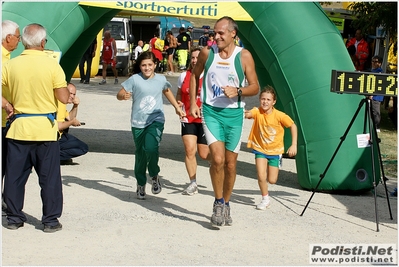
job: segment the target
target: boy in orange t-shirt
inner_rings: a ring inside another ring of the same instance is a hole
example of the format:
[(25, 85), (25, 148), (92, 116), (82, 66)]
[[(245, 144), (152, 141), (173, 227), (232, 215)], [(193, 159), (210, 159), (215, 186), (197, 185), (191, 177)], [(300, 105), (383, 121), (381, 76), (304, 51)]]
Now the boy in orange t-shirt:
[(263, 210), (270, 206), (270, 201), (268, 191), (268, 182), (274, 185), (277, 181), (281, 157), (284, 152), (284, 127), (290, 128), (292, 139), (292, 143), (286, 153), (291, 157), (295, 156), (297, 152), (297, 127), (291, 118), (286, 114), (274, 108), (276, 101), (276, 95), (273, 87), (268, 86), (261, 90), (259, 98), (260, 100), (260, 107), (256, 107), (251, 110), (245, 110), (245, 118), (254, 120), (248, 141), (247, 147), (252, 148), (255, 155), (255, 160), (259, 185), (262, 195), (262, 200), (260, 204), (256, 205), (256, 209)]

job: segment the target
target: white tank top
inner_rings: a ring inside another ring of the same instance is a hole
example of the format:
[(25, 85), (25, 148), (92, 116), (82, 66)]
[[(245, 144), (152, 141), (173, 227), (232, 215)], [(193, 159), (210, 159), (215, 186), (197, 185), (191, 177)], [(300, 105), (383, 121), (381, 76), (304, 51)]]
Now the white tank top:
[(235, 87), (241, 87), (245, 86), (245, 77), (241, 62), (241, 54), (242, 48), (236, 46), (231, 56), (227, 59), (222, 59), (219, 55), (217, 46), (213, 45), (209, 53), (208, 58), (205, 64), (205, 70), (204, 74), (203, 87), (201, 91), (201, 95), (202, 103), (215, 107), (224, 108), (245, 108), (245, 103), (242, 97), (238, 97), (238, 96), (231, 98), (226, 97), (221, 87), (229, 85)]

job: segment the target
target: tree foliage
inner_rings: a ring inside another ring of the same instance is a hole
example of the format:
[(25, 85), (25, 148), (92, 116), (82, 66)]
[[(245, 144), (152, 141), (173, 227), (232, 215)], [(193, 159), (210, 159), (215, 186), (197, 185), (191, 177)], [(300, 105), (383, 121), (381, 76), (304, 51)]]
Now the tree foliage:
[(357, 29), (362, 29), (363, 33), (374, 35), (375, 33), (375, 28), (381, 26), (385, 32), (389, 32), (390, 35), (395, 38), (397, 37), (397, 1), (393, 2), (352, 2), (349, 6), (355, 18), (352, 23), (353, 27)]

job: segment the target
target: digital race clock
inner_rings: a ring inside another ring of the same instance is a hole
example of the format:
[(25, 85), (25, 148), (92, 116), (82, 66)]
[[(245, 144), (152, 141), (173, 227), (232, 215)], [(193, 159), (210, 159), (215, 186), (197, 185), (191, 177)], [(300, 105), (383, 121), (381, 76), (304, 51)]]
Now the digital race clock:
[(389, 74), (366, 72), (353, 72), (332, 70), (331, 87), (331, 92), (356, 94), (371, 95), (397, 96), (397, 86), (398, 80), (397, 75), (393, 74)]

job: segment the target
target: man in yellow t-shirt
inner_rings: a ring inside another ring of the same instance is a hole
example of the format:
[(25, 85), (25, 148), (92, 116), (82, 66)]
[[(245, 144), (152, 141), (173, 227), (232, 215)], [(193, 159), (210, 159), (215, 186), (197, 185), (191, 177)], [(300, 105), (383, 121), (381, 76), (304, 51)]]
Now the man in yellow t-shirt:
[[(11, 52), (15, 50), (19, 43), (21, 37), (18, 24), (14, 22), (9, 20), (2, 21), (2, 64), (5, 64), (9, 60), (11, 56)], [(2, 128), (6, 127), (6, 120), (10, 112), (12, 112), (12, 106), (9, 102), (9, 94), (7, 89), (3, 87), (2, 90)], [(4, 171), (4, 165), (1, 166)], [(4, 159), (4, 153), (3, 156)]]
[(13, 106), (14, 110), (13, 120), (6, 134), (8, 149), (7, 165), (4, 183), (4, 200), (7, 205), (7, 229), (15, 230), (23, 226), (27, 219), (23, 211), (25, 185), (33, 166), (39, 178), (43, 208), (42, 222), (44, 226), (44, 232), (54, 232), (63, 228), (57, 219), (61, 216), (63, 204), (62, 185), (59, 160), (58, 125), (55, 120), (55, 113), (57, 109), (57, 99), (63, 103), (67, 103), (69, 93), (66, 87), (65, 73), (57, 61), (47, 56), (44, 50), (47, 39), (46, 31), (44, 27), (36, 23), (27, 25), (23, 30), (22, 41), (25, 48), (21, 55), (8, 61), (2, 68), (2, 86), (8, 86), (10, 95), (10, 102)]
[(68, 83), (67, 87), (69, 92), (68, 104), (73, 104), (72, 109), (68, 112), (66, 108), (66, 105), (60, 102), (58, 104), (57, 116), (58, 128), (61, 136), (59, 140), (60, 152), (60, 165), (73, 165), (73, 161), (72, 158), (80, 156), (86, 154), (88, 151), (88, 145), (71, 134), (69, 134), (69, 126), (80, 126), (83, 124), (77, 118), (77, 112), (80, 101), (76, 94), (76, 88), (74, 84)]
[[(14, 22), (9, 20), (2, 21), (2, 64), (5, 64), (9, 59), (10, 61), (11, 52), (15, 50), (19, 44), (20, 38), (20, 33), (18, 24)], [(6, 166), (7, 151), (7, 147), (5, 135), (6, 129), (6, 121), (9, 114), (12, 115), (13, 109), (12, 105), (9, 102), (9, 97), (8, 88), (4, 87), (2, 89), (2, 166), (1, 164), (2, 172), (2, 184), (4, 178)], [(2, 201), (2, 210), (5, 211), (6, 209), (6, 205), (4, 201)]]

